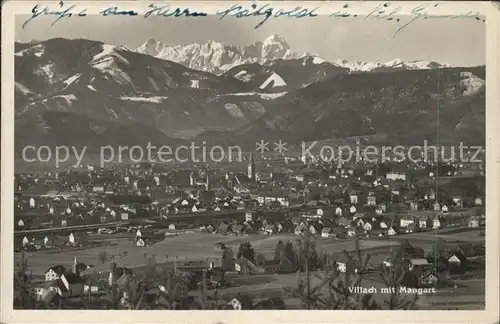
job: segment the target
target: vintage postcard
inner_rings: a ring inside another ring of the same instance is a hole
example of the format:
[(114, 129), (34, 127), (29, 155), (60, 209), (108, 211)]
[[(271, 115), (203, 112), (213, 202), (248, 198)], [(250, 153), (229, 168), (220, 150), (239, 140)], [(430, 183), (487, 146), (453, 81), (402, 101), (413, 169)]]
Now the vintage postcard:
[(2, 183), (1, 322), (165, 322), (227, 323), (286, 322), (467, 322), (494, 323), (498, 318), (500, 136), (498, 128), (500, 7), (488, 2), (409, 2), (263, 1), (155, 2), (55, 1), (49, 2), (7, 1), (2, 10)]

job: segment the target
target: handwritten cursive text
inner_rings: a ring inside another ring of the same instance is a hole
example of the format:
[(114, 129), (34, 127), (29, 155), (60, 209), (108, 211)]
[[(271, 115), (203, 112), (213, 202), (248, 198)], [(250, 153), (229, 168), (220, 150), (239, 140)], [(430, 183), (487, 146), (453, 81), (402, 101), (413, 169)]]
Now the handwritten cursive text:
[[(413, 9), (411, 13), (413, 16), (408, 22), (404, 24), (395, 32), (394, 37), (396, 36), (403, 30), (418, 20), (423, 19), (441, 19), (445, 18), (452, 19), (473, 19), (486, 21), (484, 19), (480, 18), (481, 14), (477, 12), (468, 11), (461, 14), (449, 15), (445, 15), (439, 14), (441, 15), (432, 14), (425, 10), (430, 6), (423, 5), (419, 5)], [(433, 7), (437, 7), (440, 3), (433, 5)]]
[(276, 10), (268, 4), (257, 6), (259, 5), (253, 4), (249, 6), (251, 8), (246, 8), (240, 5), (234, 5), (229, 8), (225, 10), (219, 11), (215, 14), (222, 19), (226, 17), (226, 16), (230, 16), (238, 18), (255, 17), (264, 16), (264, 19), (255, 26), (255, 30), (260, 27), (271, 17), (279, 18), (283, 16), (295, 18), (314, 17), (318, 15), (315, 11), (319, 9), (319, 7), (313, 8), (314, 9), (304, 8), (299, 6), (289, 10), (281, 9)]
[(58, 22), (63, 18), (67, 18), (75, 16), (80, 17), (86, 16), (87, 9), (79, 10), (81, 11), (76, 10), (73, 12), (77, 5), (73, 5), (66, 7), (64, 1), (60, 1), (57, 9), (52, 9), (47, 6), (42, 7), (38, 4), (33, 7), (31, 11), (32, 16), (24, 22), (22, 26), (23, 30), (32, 20), (41, 16), (53, 16), (57, 18), (51, 23), (51, 26), (55, 25)]
[(173, 9), (168, 6), (158, 6), (155, 4), (151, 4), (147, 7), (151, 9), (145, 13), (144, 18), (150, 17), (151, 15), (163, 17), (203, 17), (207, 16), (207, 13), (201, 12), (192, 11), (188, 8), (177, 8)]
[(131, 10), (121, 10), (117, 7), (115, 6), (106, 9), (100, 12), (101, 15), (104, 16), (111, 16), (109, 15), (116, 16), (136, 16), (139, 14), (135, 11)]

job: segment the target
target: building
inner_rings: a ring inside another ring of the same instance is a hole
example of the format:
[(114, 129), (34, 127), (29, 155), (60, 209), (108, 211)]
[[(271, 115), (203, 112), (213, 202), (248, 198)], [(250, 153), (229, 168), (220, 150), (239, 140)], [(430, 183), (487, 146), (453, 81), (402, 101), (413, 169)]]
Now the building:
[(400, 227), (404, 228), (410, 225), (410, 224), (414, 224), (415, 222), (413, 218), (409, 216), (405, 216), (400, 219)]
[(250, 153), (250, 155), (247, 170), (247, 177), (252, 180), (256, 179), (255, 178), (255, 163), (253, 153)]
[(386, 179), (389, 180), (395, 181), (396, 180), (401, 180), (405, 181), (406, 179), (406, 175), (405, 173), (395, 172), (390, 172), (386, 174)]
[(46, 271), (45, 272), (45, 281), (53, 281), (60, 278), (62, 274), (63, 274), (65, 270), (64, 266), (60, 265), (56, 265), (56, 266), (51, 267)]
[(471, 216), (473, 217), (470, 217), (468, 223), (468, 227), (472, 227), (474, 228), (479, 227), (479, 217), (475, 216)]
[(411, 271), (419, 267), (422, 267), (430, 265), (426, 259), (411, 259), (409, 265), (409, 270)]

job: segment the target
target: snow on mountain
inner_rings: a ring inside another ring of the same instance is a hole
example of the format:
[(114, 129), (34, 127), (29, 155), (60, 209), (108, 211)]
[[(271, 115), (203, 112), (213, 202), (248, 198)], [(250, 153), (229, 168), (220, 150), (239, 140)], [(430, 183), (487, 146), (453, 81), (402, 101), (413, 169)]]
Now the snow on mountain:
[(209, 41), (203, 44), (195, 44), (169, 46), (159, 41), (150, 39), (140, 46), (136, 51), (140, 53), (154, 56), (161, 59), (172, 61), (193, 69), (215, 73), (219, 74), (237, 65), (252, 63), (265, 63), (271, 60), (280, 59), (292, 59), (300, 57), (300, 55), (292, 51), (287, 41), (277, 34), (274, 34), (263, 40), (247, 46), (231, 45), (225, 45), (219, 42), (213, 41)]
[(359, 61), (337, 60), (332, 63), (336, 65), (347, 68), (352, 72), (364, 72), (377, 71), (377, 69), (390, 69), (413, 70), (422, 70), (429, 69), (444, 68), (451, 67), (451, 65), (447, 63), (443, 62), (426, 61), (422, 60), (412, 61), (403, 61), (397, 58), (387, 62), (367, 62)]
[[(44, 46), (42, 44), (38, 44), (36, 45), (35, 45), (19, 51), (15, 53), (16, 56), (33, 55), (40, 57), (44, 54), (45, 50)], [(28, 44), (26, 43), (25, 43), (26, 45)]]
[(122, 51), (128, 51), (128, 49), (124, 47), (105, 44), (102, 44), (102, 51), (98, 54), (93, 57), (90, 64), (93, 68), (97, 69), (106, 74), (110, 75), (117, 83), (124, 84), (131, 84), (132, 81), (129, 75), (119, 68), (119, 64), (130, 64), (120, 53)]
[(283, 79), (282, 77), (275, 73), (274, 73), (265, 81), (263, 82), (259, 88), (261, 89), (265, 89), (269, 87), (274, 88), (279, 87), (283, 87), (287, 85), (287, 84)]
[[(273, 61), (282, 59), (286, 60), (301, 59), (304, 65), (329, 63), (339, 67), (347, 68), (352, 72), (366, 72), (389, 69), (402, 70), (432, 69), (451, 66), (446, 63), (420, 60), (416, 61), (404, 61), (397, 58), (387, 62), (367, 62), (340, 60), (330, 62), (319, 56), (307, 53), (299, 54), (293, 51), (285, 39), (279, 35), (273, 34), (263, 40), (247, 46), (231, 45), (226, 45), (216, 41), (211, 41), (201, 44), (196, 43), (185, 45), (170, 46), (151, 38), (135, 50), (140, 53), (150, 55), (161, 59), (173, 61), (193, 69), (220, 74), (238, 65), (256, 63), (264, 65), (271, 65)], [(244, 73), (236, 78), (240, 77), (245, 78)]]

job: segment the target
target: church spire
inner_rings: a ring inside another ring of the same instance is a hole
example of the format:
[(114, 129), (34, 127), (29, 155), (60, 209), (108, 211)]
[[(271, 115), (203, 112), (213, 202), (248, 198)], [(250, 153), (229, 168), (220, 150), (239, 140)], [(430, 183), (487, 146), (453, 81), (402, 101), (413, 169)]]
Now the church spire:
[(254, 159), (253, 152), (250, 152), (250, 155), (248, 165), (247, 175), (249, 179), (255, 179), (255, 163)]

